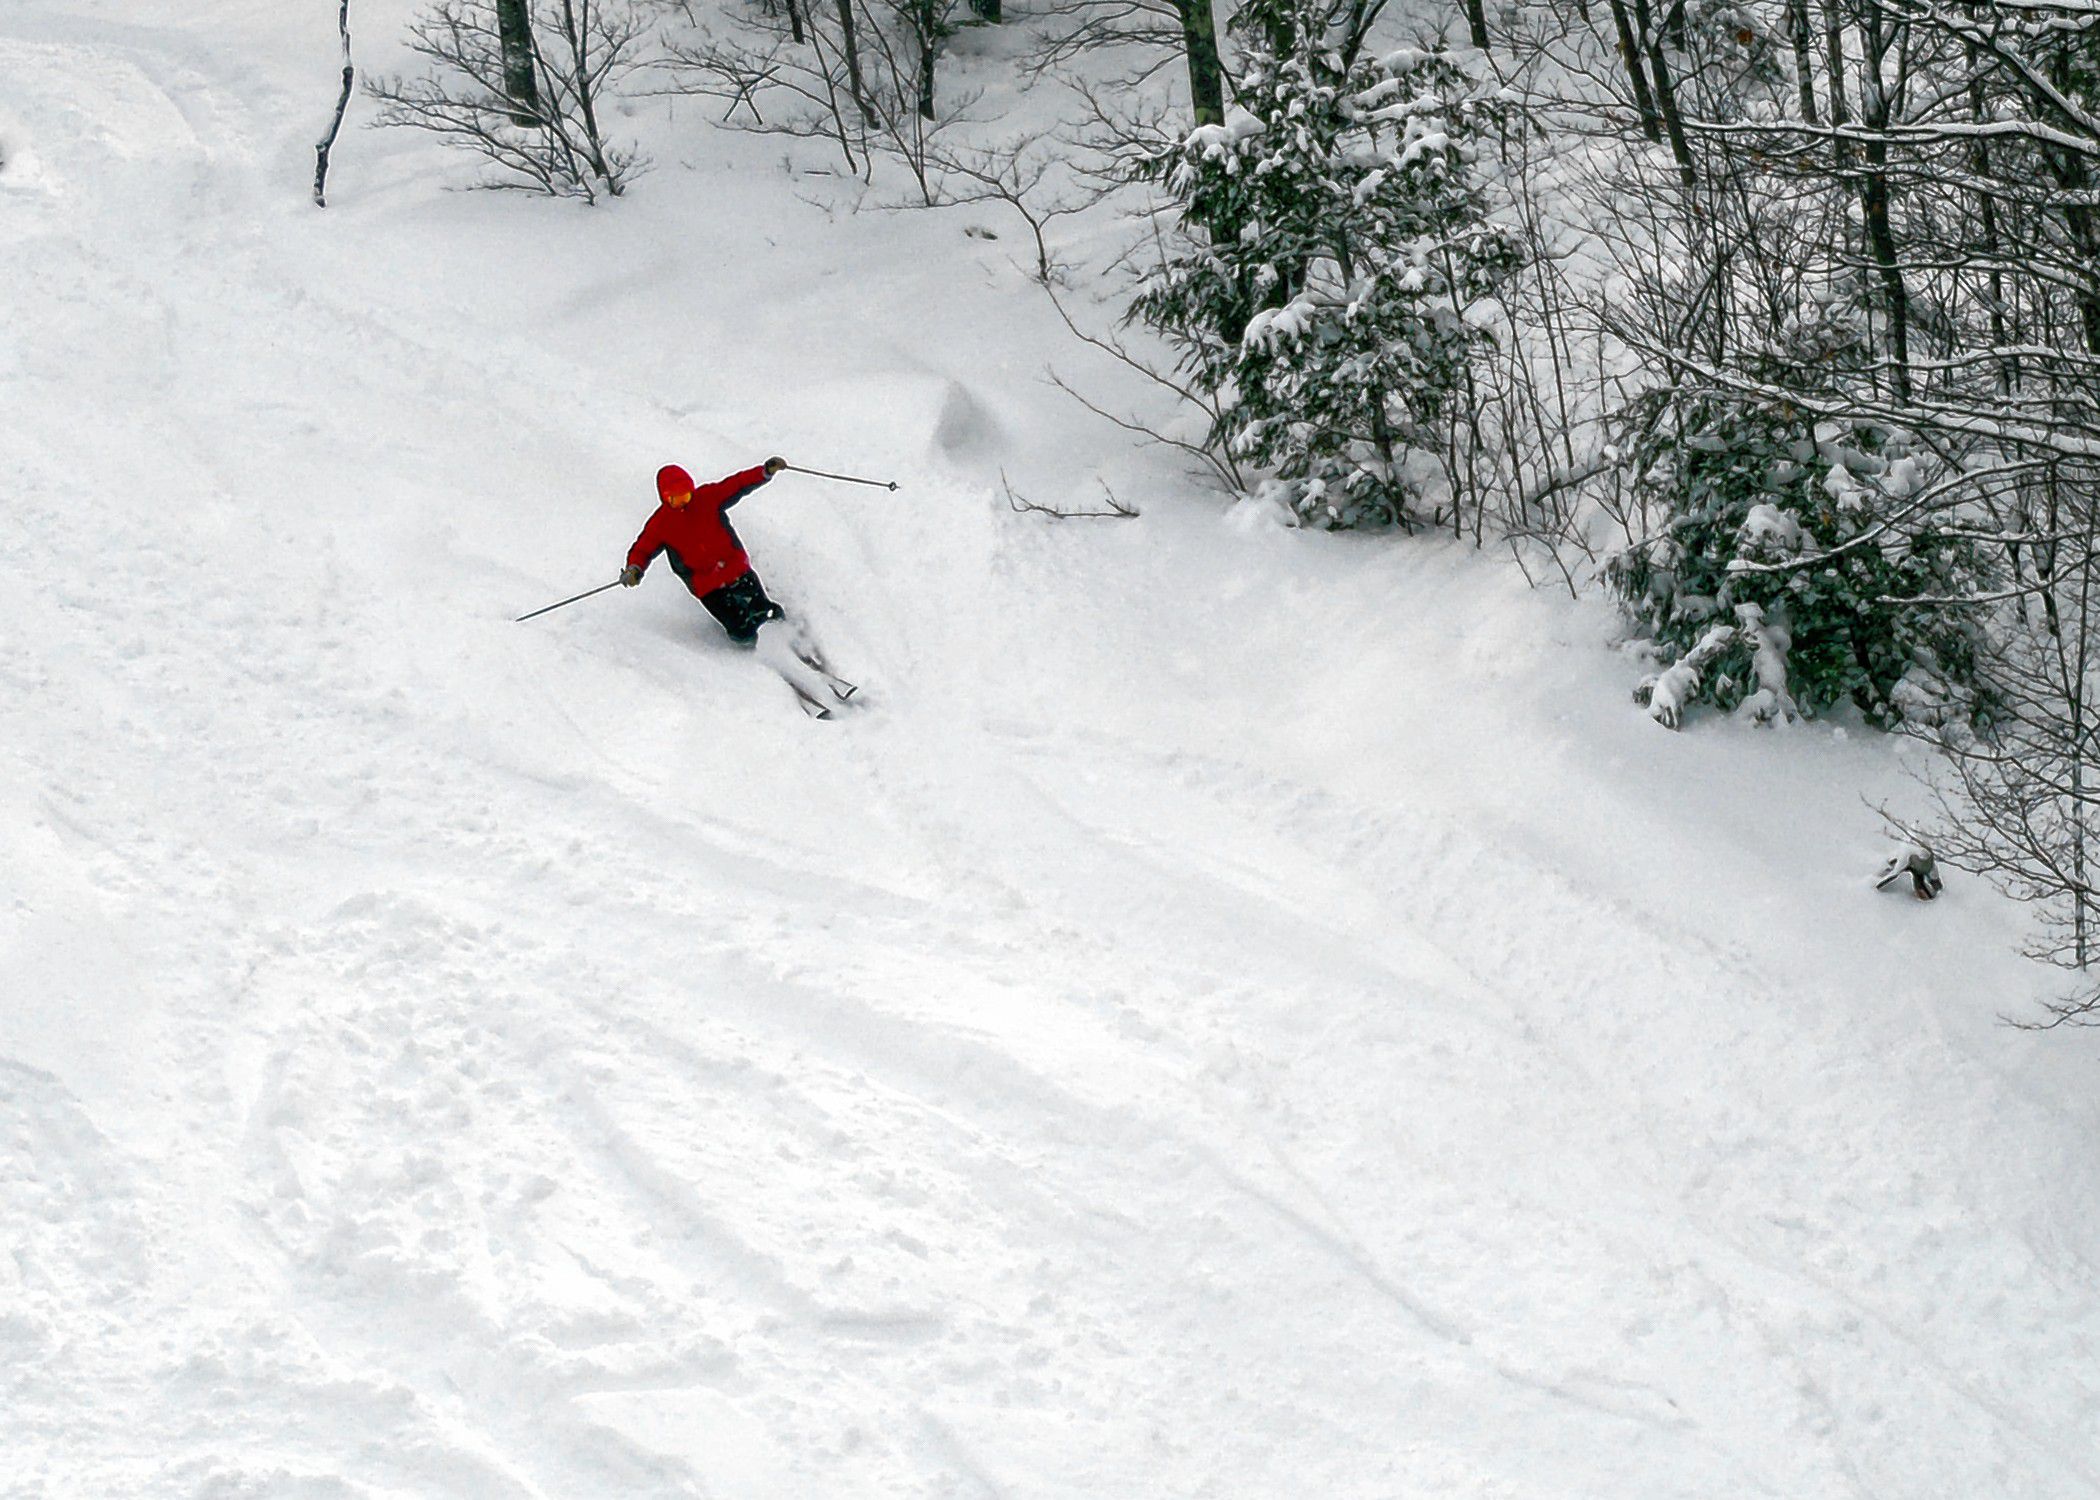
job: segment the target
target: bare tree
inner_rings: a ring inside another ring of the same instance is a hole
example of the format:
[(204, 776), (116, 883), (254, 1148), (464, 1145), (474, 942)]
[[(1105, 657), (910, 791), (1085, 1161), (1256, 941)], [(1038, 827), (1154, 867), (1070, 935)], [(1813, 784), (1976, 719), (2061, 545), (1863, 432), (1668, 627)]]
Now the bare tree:
[[(1943, 752), (1937, 767), (1924, 776), (1935, 810), (1923, 819), (1888, 816), (1892, 828), (1930, 847), (1949, 864), (1983, 875), (2013, 898), (2036, 907), (2038, 932), (2029, 956), (2063, 968), (2086, 973), (2100, 960), (2100, 648), (2100, 560), (2093, 543), (2094, 515), (2082, 517), (2077, 546), (2061, 550), (2052, 568), (2068, 560), (2073, 570), (2048, 584), (2056, 622), (2014, 634), (1989, 665), (1989, 686), (1998, 707), (1995, 721), (1980, 733), (1958, 722), (1919, 733)], [(2048, 1024), (2100, 1025), (2100, 982), (2088, 980), (2073, 994), (2049, 1006)], [(2058, 476), (2083, 497), (2100, 491), (2100, 471)]]
[(703, 29), (669, 43), (665, 63), (675, 91), (722, 100), (725, 124), (751, 131), (830, 141), (838, 147), (848, 171), (867, 177), (879, 156), (895, 161), (909, 171), (922, 205), (936, 205), (941, 168), (936, 156), (948, 131), (967, 117), (975, 92), (937, 102), (934, 91), (936, 62), (945, 45), (955, 0), (880, 0), (871, 12), (840, 0), (834, 16), (810, 13), (800, 42), (777, 14), (746, 12), (721, 31)]
[(861, 59), (853, 0), (838, 0), (835, 32), (817, 24), (800, 41), (780, 26), (776, 12), (744, 16), (727, 35), (701, 30), (667, 44), (664, 61), (670, 92), (714, 99), (724, 104), (722, 122), (740, 130), (827, 141), (836, 146), (848, 173), (864, 176), (871, 171), (873, 151), (868, 139), (895, 106), (881, 110)]
[(1133, 61), (1116, 86), (1125, 95), (1178, 65), (1183, 69), (1188, 92), (1189, 124), (1200, 126), (1223, 122), (1228, 84), (1220, 53), (1214, 0), (1050, 0), (1033, 11), (1041, 36), (1032, 63), (1038, 73), (1058, 70), (1087, 54), (1122, 53)]
[[(1115, 411), (1053, 370), (1048, 376), (1051, 383), (1092, 414), (1147, 444), (1173, 449), (1231, 493), (1245, 493), (1249, 479), (1230, 450), (1210, 442), (1181, 435), (1177, 425), (1139, 413)], [(1112, 334), (1083, 328), (1054, 288), (1046, 284), (1045, 289), (1065, 329), (1081, 344), (1132, 373), (1196, 417), (1205, 432), (1218, 430), (1224, 417), (1221, 395), (1171, 373)]]
[(381, 106), (378, 125), (421, 129), (485, 158), (503, 174), (485, 184), (595, 201), (599, 195), (618, 196), (643, 162), (635, 149), (608, 141), (599, 121), (598, 103), (642, 64), (641, 47), (647, 29), (626, 4), (601, 0), (544, 0), (532, 42), (535, 105), (523, 110), (510, 90), (510, 59), (498, 19), (483, 0), (440, 0), (411, 26), (411, 49), (432, 65), (420, 78), (389, 77), (368, 85), (368, 92)]
[(1000, 203), (1020, 218), (1031, 234), (1035, 258), (1035, 280), (1048, 286), (1059, 271), (1046, 235), (1054, 221), (1083, 212), (1099, 200), (1099, 191), (1083, 191), (1072, 184), (1065, 143), (1045, 132), (989, 146), (969, 147), (938, 140), (925, 152), (927, 193), (923, 206), (941, 208)]

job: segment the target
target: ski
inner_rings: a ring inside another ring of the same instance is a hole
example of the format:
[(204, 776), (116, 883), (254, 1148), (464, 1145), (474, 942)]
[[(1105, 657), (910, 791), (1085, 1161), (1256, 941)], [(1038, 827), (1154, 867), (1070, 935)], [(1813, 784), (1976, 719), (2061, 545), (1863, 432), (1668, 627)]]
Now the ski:
[(807, 716), (814, 719), (827, 720), (834, 717), (832, 709), (806, 693), (798, 684), (788, 684), (794, 692), (797, 701)]
[(841, 703), (849, 702), (860, 690), (860, 685), (843, 678), (831, 669), (821, 656), (812, 648), (795, 650), (797, 659), (822, 677), (831, 691)]
[(761, 627), (755, 645), (758, 658), (795, 692), (806, 713), (815, 718), (832, 717), (832, 699), (842, 705), (859, 693), (859, 686), (832, 673), (814, 646), (777, 622)]

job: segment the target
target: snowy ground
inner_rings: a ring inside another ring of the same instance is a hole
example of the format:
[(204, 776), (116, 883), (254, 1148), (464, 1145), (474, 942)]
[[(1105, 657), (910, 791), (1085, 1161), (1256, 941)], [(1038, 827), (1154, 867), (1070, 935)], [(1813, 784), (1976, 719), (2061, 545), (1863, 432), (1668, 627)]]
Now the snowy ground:
[[(1695, 1497), (2100, 1497), (2100, 1126), (2090, 1042), (1998, 1027), (2048, 982), (2011, 958), (2017, 916), (1965, 879), (1933, 908), (1871, 892), (1875, 796), (1903, 785), (1893, 752), (1869, 737), (1700, 725), (1672, 738), (1631, 712), (1602, 614), (1527, 592), (1512, 570), (1438, 543), (1349, 542), (1243, 524), (1038, 383), (1046, 358), (1083, 373), (1000, 242), (965, 238), (966, 218), (829, 215), (765, 144), (651, 104), (631, 121), (663, 163), (629, 201), (598, 212), (438, 189), (459, 168), (416, 140), (352, 134), (326, 215), (305, 204), (309, 143), (331, 97), (333, 6), (10, 0), (0, 36), (0, 1493), (10, 1497)], [(900, 477), (897, 496), (783, 480), (738, 513), (769, 584), (870, 687), (866, 714), (813, 725), (663, 577), (520, 627), (509, 616), (612, 576), (665, 460), (719, 473), (772, 452)], [(1140, 523), (1054, 526), (1005, 510), (999, 469), (1039, 499), (1083, 498), (1097, 473), (1147, 508)], [(402, 8), (360, 17), (377, 60)]]

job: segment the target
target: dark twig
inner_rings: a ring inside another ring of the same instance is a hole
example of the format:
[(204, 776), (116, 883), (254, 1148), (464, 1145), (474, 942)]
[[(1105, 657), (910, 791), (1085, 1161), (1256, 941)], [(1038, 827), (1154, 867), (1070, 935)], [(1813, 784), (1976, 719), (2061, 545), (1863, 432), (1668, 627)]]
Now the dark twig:
[(1054, 520), (1077, 519), (1135, 519), (1140, 514), (1136, 509), (1121, 502), (1105, 482), (1096, 478), (1106, 496), (1108, 509), (1064, 509), (1031, 501), (1015, 491), (1002, 470), (1001, 479), (1010, 509), (1019, 514), (1042, 514)]

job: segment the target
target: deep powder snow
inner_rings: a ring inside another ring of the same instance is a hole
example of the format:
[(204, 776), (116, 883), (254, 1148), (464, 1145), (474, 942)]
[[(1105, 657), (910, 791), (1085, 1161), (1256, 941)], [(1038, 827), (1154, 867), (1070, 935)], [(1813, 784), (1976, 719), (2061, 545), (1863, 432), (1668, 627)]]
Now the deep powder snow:
[[(13, 0), (0, 33), (0, 1493), (12, 1497), (1415, 1497), (2100, 1497), (2100, 1176), (2090, 1043), (1999, 1027), (2049, 982), (2012, 958), (2018, 916), (1969, 879), (1932, 908), (1873, 891), (1876, 797), (1902, 791), (1896, 751), (1822, 728), (1658, 730), (1630, 708), (1603, 614), (1526, 591), (1513, 570), (1444, 542), (1354, 542), (1277, 530), (1217, 502), (1040, 383), (1046, 361), (1094, 380), (1006, 250), (950, 217), (845, 214), (814, 153), (717, 133), (704, 110), (638, 105), (627, 121), (661, 162), (627, 201), (597, 210), (443, 190), (463, 169), (420, 139), (347, 134), (325, 215), (303, 197), (334, 70), (333, 6)], [(782, 477), (737, 511), (762, 576), (868, 692), (866, 711), (815, 724), (663, 574), (520, 627), (511, 616), (613, 576), (665, 461), (722, 474), (769, 454), (899, 478), (897, 495)], [(1106, 477), (1143, 520), (1052, 526), (1006, 508), (999, 473), (1039, 500), (1080, 500)], [(395, 62), (403, 5), (360, 7), (368, 68)]]

